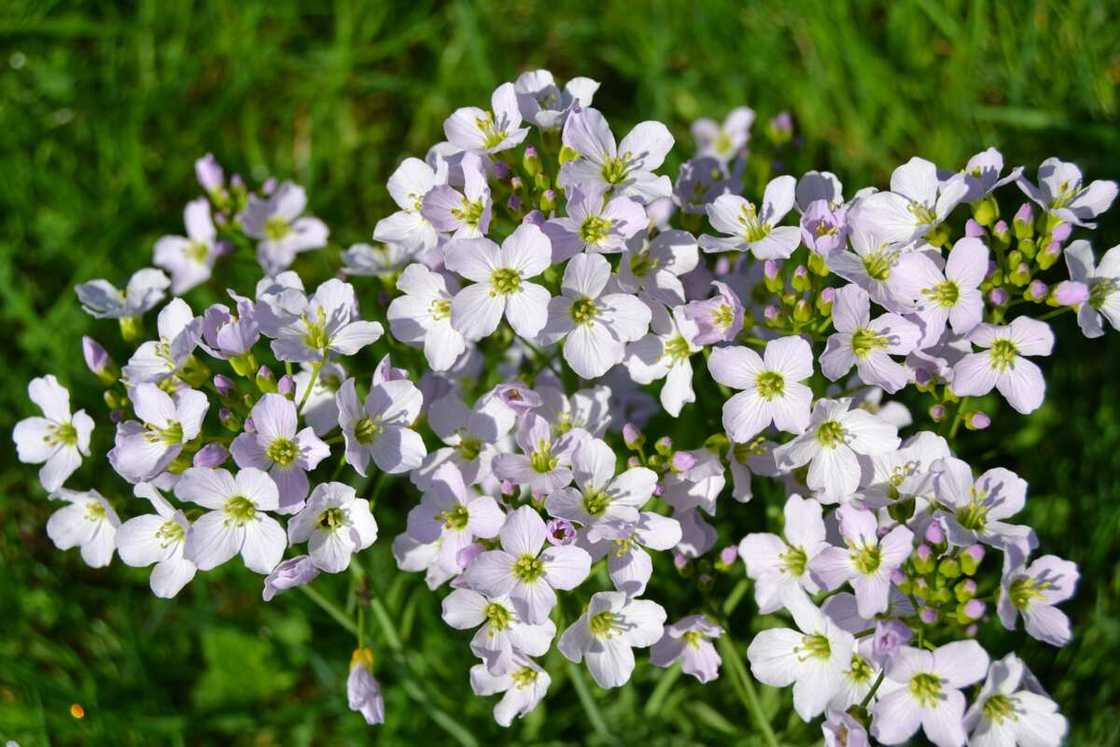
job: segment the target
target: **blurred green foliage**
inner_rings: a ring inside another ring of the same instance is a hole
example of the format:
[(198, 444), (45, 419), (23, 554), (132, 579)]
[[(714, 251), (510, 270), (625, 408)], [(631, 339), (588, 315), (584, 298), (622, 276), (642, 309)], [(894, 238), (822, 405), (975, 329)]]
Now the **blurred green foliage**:
[[(148, 261), (156, 237), (181, 230), (181, 207), (196, 193), (191, 162), (207, 150), (254, 181), (275, 174), (307, 185), (312, 212), (326, 219), (340, 245), (367, 238), (376, 220), (392, 209), (383, 183), (397, 162), (441, 138), (441, 121), (457, 106), (483, 103), (497, 84), (535, 66), (603, 81), (596, 103), (620, 128), (644, 118), (665, 120), (678, 136), (677, 161), (689, 152), (688, 121), (747, 103), (764, 119), (786, 108), (794, 114), (802, 146), (789, 166), (830, 168), (849, 188), (885, 183), (893, 166), (918, 153), (952, 169), (989, 144), (1030, 170), (1050, 154), (1078, 162), (1091, 179), (1120, 176), (1120, 8), (1095, 0), (935, 0), (783, 2), (429, 2), (56, 2), (8, 0), (0, 11), (0, 315), (5, 355), (0, 392), (0, 431), (32, 412), (24, 388), (30, 377), (52, 371), (73, 391), (76, 402), (100, 414), (97, 386), (81, 364), (78, 335), (115, 336), (112, 324), (92, 321), (79, 310), (71, 286), (98, 276), (120, 281)], [(605, 742), (593, 733), (565, 663), (554, 653), (546, 662), (554, 681), (545, 705), (506, 733), (493, 724), (489, 701), (469, 695), (467, 637), (439, 621), (439, 601), (417, 578), (397, 572), (387, 549), (416, 496), (397, 481), (389, 485), (377, 507), (383, 538), (363, 562), (392, 627), (370, 624), (390, 722), (374, 731), (346, 709), (344, 681), (353, 639), (298, 592), (261, 604), (259, 578), (232, 564), (195, 581), (173, 602), (156, 600), (147, 591), (146, 573), (121, 566), (96, 572), (51, 546), (42, 529), (51, 507), (10, 446), (0, 452), (0, 737), (22, 744), (338, 744), (377, 740), (384, 744)], [(1116, 551), (1120, 528), (1120, 396), (1118, 336), (1085, 342), (1067, 315), (1056, 322), (1060, 342), (1047, 369), (1049, 402), (1027, 420), (1001, 409), (991, 430), (961, 437), (974, 464), (1012, 466), (1032, 484), (1027, 513), (1044, 549), (1079, 561), (1084, 579), (1074, 603), (1075, 641), (1058, 652), (997, 630), (983, 640), (997, 656), (1017, 646), (1072, 720), (1073, 744), (1116, 744), (1120, 678), (1120, 580)], [(705, 687), (670, 674), (642, 663), (626, 689), (591, 693), (615, 740), (653, 744), (760, 742), (726, 681)], [(809, 743), (820, 736), (791, 715), (785, 694), (763, 688), (764, 707), (790, 743)], [(676, 614), (688, 609), (688, 584), (660, 566), (657, 593)], [(730, 542), (777, 510), (778, 496), (763, 494), (722, 539)], [(76, 482), (112, 485), (106, 466), (86, 462)], [(232, 265), (222, 281), (244, 290), (253, 277), (246, 263)], [(732, 633), (745, 642), (751, 617), (749, 600), (737, 609)], [(317, 581), (324, 593), (345, 600), (351, 578)], [(1098, 233), (1098, 254), (1118, 239), (1114, 217)], [(679, 442), (690, 446), (684, 421), (675, 425)], [(70, 703), (84, 706), (84, 720), (70, 717)]]

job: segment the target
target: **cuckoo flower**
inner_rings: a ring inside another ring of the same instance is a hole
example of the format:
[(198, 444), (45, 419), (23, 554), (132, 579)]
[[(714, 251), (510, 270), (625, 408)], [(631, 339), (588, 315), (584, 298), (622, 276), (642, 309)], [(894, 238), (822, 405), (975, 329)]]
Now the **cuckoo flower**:
[(574, 453), (582, 442), (589, 438), (587, 432), (580, 429), (573, 429), (561, 435), (555, 434), (545, 419), (535, 414), (527, 414), (520, 419), (516, 439), (522, 454), (501, 454), (493, 458), (493, 471), (499, 479), (509, 480), (518, 485), (526, 485), (535, 495), (547, 496), (567, 486), (572, 478), (571, 466)]
[(606, 442), (588, 437), (577, 447), (572, 457), (572, 469), (577, 487), (566, 487), (550, 494), (545, 502), (551, 516), (576, 522), (586, 527), (593, 527), (603, 523), (615, 521), (630, 524), (637, 523), (640, 509), (651, 499), (658, 480), (657, 473), (643, 467), (634, 467), (616, 476), (616, 454)]
[(222, 251), (217, 239), (217, 234), (211, 216), (209, 199), (199, 198), (188, 203), (184, 211), (184, 220), (187, 236), (163, 236), (156, 243), (153, 254), (153, 264), (166, 270), (171, 276), (171, 292), (176, 295), (182, 295), (210, 278), (215, 261)]
[[(262, 315), (260, 322), (262, 331), (274, 339), (270, 345), (278, 360), (290, 362), (306, 362), (325, 361), (330, 354), (346, 356), (353, 355), (382, 336), (383, 328), (380, 323), (360, 320), (353, 285), (333, 278), (321, 284), (305, 304), (297, 304), (298, 311)], [(258, 304), (258, 310), (265, 308)]]
[(743, 328), (744, 322), (744, 308), (737, 293), (724, 283), (715, 280), (711, 284), (716, 288), (717, 294), (705, 300), (694, 300), (684, 305), (683, 316), (695, 324), (698, 330), (694, 342), (700, 346), (733, 341)]
[(153, 479), (169, 467), (180, 454), (184, 445), (198, 437), (209, 403), (204, 393), (190, 389), (182, 389), (171, 396), (154, 384), (140, 384), (129, 391), (133, 410), (139, 421), (131, 420), (118, 424), (114, 447), (107, 456), (114, 469), (129, 482), (137, 483)]
[(844, 687), (844, 672), (848, 669), (855, 646), (854, 636), (839, 627), (820, 611), (799, 588), (787, 596), (783, 603), (792, 615), (797, 628), (770, 628), (756, 635), (746, 651), (754, 677), (764, 684), (777, 687), (793, 686), (794, 709), (803, 720), (809, 721), (823, 713), (829, 703)]
[(755, 581), (755, 598), (761, 612), (768, 615), (782, 607), (786, 598), (802, 589), (814, 594), (820, 589), (810, 573), (810, 563), (830, 545), (826, 542), (822, 508), (819, 502), (805, 499), (795, 493), (788, 498), (784, 508), (784, 536), (767, 533), (750, 533), (739, 543), (738, 552), (745, 565), (748, 577)]
[(800, 244), (801, 236), (799, 227), (778, 225), (794, 205), (795, 180), (792, 176), (782, 175), (772, 180), (765, 189), (761, 211), (753, 203), (738, 195), (728, 194), (722, 195), (706, 208), (710, 224), (725, 237), (700, 236), (700, 246), (705, 252), (749, 251), (759, 260), (788, 258)]
[(356, 497), (354, 488), (339, 482), (330, 482), (317, 485), (302, 510), (293, 516), (287, 526), (288, 541), (293, 545), (308, 541), (308, 554), (315, 567), (329, 573), (342, 573), (350, 564), (352, 555), (370, 546), (377, 538), (378, 528), (366, 499)]
[(959, 396), (981, 396), (996, 388), (1014, 409), (1023, 414), (1033, 412), (1041, 405), (1045, 395), (1045, 382), (1041, 371), (1035, 363), (1027, 360), (1026, 356), (1050, 356), (1054, 343), (1054, 335), (1047, 323), (1025, 317), (1017, 317), (1008, 325), (979, 324), (968, 337), (973, 344), (987, 350), (966, 355), (953, 366), (952, 391)]
[(472, 653), (484, 660), (488, 671), (501, 674), (509, 672), (513, 667), (515, 655), (542, 656), (546, 654), (556, 633), (555, 623), (547, 619), (542, 624), (528, 624), (521, 619), (511, 601), (505, 597), (490, 598), (470, 589), (458, 588), (445, 597), (442, 604), (442, 618), (451, 627), (461, 630), (478, 628), (470, 644)]
[(1018, 616), (1022, 615), (1026, 630), (1033, 637), (1054, 646), (1065, 646), (1071, 638), (1069, 618), (1055, 606), (1071, 597), (1079, 580), (1079, 572), (1076, 564), (1053, 555), (1040, 556), (1027, 567), (1021, 561), (1004, 574), (1001, 584), (998, 606), (999, 619), (1007, 629), (1014, 630)]
[(718, 678), (722, 660), (711, 640), (720, 638), (724, 632), (722, 628), (703, 615), (690, 615), (665, 628), (663, 636), (650, 650), (650, 662), (656, 666), (667, 667), (680, 660), (684, 672), (694, 677), (702, 683), (706, 683)]
[(325, 223), (317, 218), (303, 215), (307, 202), (305, 189), (289, 181), (284, 181), (266, 198), (250, 195), (245, 209), (238, 217), (245, 234), (258, 240), (257, 253), (258, 262), (268, 275), (275, 275), (289, 267), (298, 253), (321, 248), (326, 245), (329, 231)]
[(340, 388), (336, 398), (339, 411), (339, 422), (346, 444), (346, 458), (359, 474), (366, 476), (370, 458), (381, 471), (393, 474), (407, 472), (419, 466), (427, 452), (421, 436), (410, 427), (419, 418), (423, 400), (420, 390), (407, 379), (387, 381), (372, 386), (364, 404), (358, 398), (355, 381), (349, 378)]
[(990, 661), (988, 655), (975, 640), (953, 641), (930, 651), (904, 646), (886, 664), (886, 681), (894, 686), (872, 706), (871, 735), (883, 744), (892, 745), (907, 742), (921, 727), (929, 741), (940, 747), (962, 747), (965, 743), (963, 720), (966, 702), (961, 689), (983, 679)]
[(266, 513), (278, 508), (278, 492), (276, 484), (266, 473), (254, 468), (244, 468), (235, 476), (223, 469), (189, 468), (175, 486), (175, 494), (181, 500), (191, 502), (210, 510), (195, 521), (187, 533), (184, 556), (196, 564), (199, 570), (210, 570), (240, 554), (247, 568), (261, 574), (269, 574), (280, 561), (287, 546), (285, 531), (277, 521)]
[(461, 572), (460, 552), (478, 539), (492, 539), (497, 536), (506, 518), (494, 497), (477, 494), (466, 486), (461, 473), (454, 463), (446, 462), (435, 470), (419, 504), (409, 511), (407, 519), (407, 531), (410, 537), (422, 543), (438, 543), (439, 551), (437, 561), (447, 573)]
[(867, 226), (889, 243), (905, 243), (921, 238), (943, 222), (969, 192), (969, 186), (963, 174), (956, 174), (943, 181), (939, 178), (936, 165), (924, 159), (915, 157), (893, 171), (889, 191), (866, 195), (857, 202), (849, 215), (851, 222)]
[(123, 369), (124, 378), (133, 384), (161, 382), (180, 373), (200, 341), (202, 333), (202, 319), (196, 317), (188, 304), (179, 298), (175, 298), (160, 311), (157, 320), (159, 339), (143, 342), (133, 354)]
[(683, 531), (680, 521), (655, 513), (642, 511), (634, 522), (627, 522), (616, 519), (597, 523), (587, 532), (588, 548), (594, 561), (606, 555), (609, 576), (616, 589), (634, 597), (639, 596), (644, 592), (653, 572), (652, 558), (646, 548), (656, 551), (668, 551), (682, 542)]
[(616, 253), (622, 252), (628, 240), (636, 234), (645, 230), (649, 221), (642, 205), (629, 197), (618, 196), (608, 199), (603, 184), (572, 188), (567, 205), (567, 217), (552, 218), (541, 227), (552, 242), (552, 262), (558, 263), (573, 257), (581, 252)]
[(475, 107), (464, 107), (456, 110), (442, 125), (448, 141), (457, 148), (474, 153), (495, 153), (515, 147), (523, 141), (531, 130), (521, 127), (522, 117), (515, 88), (512, 83), (504, 83), (495, 90), (491, 97), (491, 112)]
[(492, 212), (492, 199), (483, 164), (475, 153), (466, 153), (462, 159), (462, 170), (464, 179), (462, 192), (447, 184), (441, 184), (434, 187), (424, 196), (421, 208), (421, 217), (427, 221), (438, 231), (452, 234), (453, 238), (462, 239), (483, 237), (488, 231)]
[(140, 483), (134, 487), (134, 494), (150, 501), (156, 513), (137, 516), (126, 521), (117, 530), (116, 543), (121, 559), (126, 565), (137, 567), (155, 566), (150, 576), (150, 587), (154, 595), (161, 598), (173, 598), (195, 576), (197, 568), (193, 562), (185, 557), (185, 540), (191, 525), (182, 511), (175, 509), (150, 483)]
[(565, 269), (561, 286), (562, 294), (551, 299), (548, 304), (548, 320), (540, 335), (543, 342), (550, 345), (563, 339), (563, 358), (579, 376), (585, 379), (598, 378), (624, 359), (626, 344), (638, 340), (648, 331), (651, 314), (648, 306), (635, 296), (622, 293), (605, 293), (611, 274), (610, 263), (601, 255), (586, 254), (576, 256), (569, 260)]
[(51, 514), (45, 526), (48, 536), (58, 549), (63, 550), (79, 547), (82, 559), (89, 566), (95, 568), (105, 567), (110, 563), (116, 546), (116, 535), (121, 523), (111, 505), (96, 490), (76, 491), (61, 489), (53, 496), (69, 504)]
[(551, 680), (547, 672), (530, 659), (523, 656), (514, 656), (508, 673), (492, 674), (484, 664), (475, 665), (470, 671), (470, 679), (472, 690), (475, 694), (484, 696), (505, 693), (493, 710), (493, 715), (497, 723), (504, 727), (509, 727), (514, 718), (522, 717), (536, 708), (543, 699), (549, 687)]
[(1078, 307), (1078, 323), (1084, 335), (1090, 339), (1104, 335), (1104, 319), (1115, 329), (1120, 329), (1120, 245), (1108, 250), (1101, 259), (1099, 265), (1095, 265), (1092, 249), (1088, 241), (1080, 240), (1071, 243), (1064, 251), (1071, 281), (1083, 283), (1089, 287), (1089, 299)]
[(894, 393), (906, 386), (910, 379), (910, 369), (892, 359), (891, 355), (904, 356), (913, 351), (921, 339), (922, 333), (918, 326), (897, 314), (886, 313), (871, 321), (870, 312), (870, 296), (858, 285), (849, 285), (837, 290), (832, 312), (832, 322), (837, 332), (829, 337), (820, 361), (822, 372), (831, 380), (835, 381), (846, 375), (854, 364), (862, 381), (867, 384), (880, 387), (889, 393)]
[(310, 426), (299, 430), (295, 403), (280, 394), (264, 394), (250, 412), (255, 431), (242, 433), (235, 438), (231, 446), (231, 453), (240, 469), (253, 468), (268, 471), (278, 488), (279, 500), (278, 507), (272, 507), (281, 513), (294, 513), (301, 509), (309, 490), (307, 472), (313, 469), (330, 454), (330, 449), (314, 432)]
[(788, 471), (809, 463), (807, 486), (816, 491), (821, 500), (830, 503), (847, 500), (859, 487), (861, 470), (857, 455), (874, 456), (897, 449), (900, 442), (895, 427), (861, 409), (850, 409), (852, 400), (846, 398), (838, 400), (819, 399), (813, 409), (808, 429), (790, 442), (775, 450), (775, 458), (779, 468)]
[(695, 401), (695, 393), (692, 386), (693, 370), (690, 358), (702, 348), (694, 341), (699, 332), (698, 326), (684, 315), (684, 306), (677, 306), (671, 314), (658, 307), (651, 319), (652, 332), (628, 346), (625, 362), (631, 378), (639, 384), (647, 385), (664, 377), (665, 381), (660, 393), (660, 401), (666, 412), (674, 417), (678, 416), (684, 404)]
[(498, 443), (504, 443), (516, 420), (514, 413), (502, 400), (481, 398), (469, 409), (457, 394), (451, 393), (436, 400), (428, 410), (428, 423), (446, 446), (435, 450), (426, 456), (420, 468), (412, 471), (409, 479), (423, 491), (428, 488), (435, 470), (444, 463), (451, 462), (458, 467), (466, 484), (478, 484), (490, 479), (492, 462), (499, 450)]
[(1091, 221), (1109, 208), (1117, 195), (1117, 183), (1112, 181), (1095, 180), (1087, 186), (1083, 186), (1083, 175), (1077, 166), (1052, 157), (1043, 161), (1038, 170), (1038, 186), (1023, 177), (1018, 178), (1018, 185), (1024, 193), (1043, 208), (1064, 221), (1088, 228), (1096, 228)]
[(562, 139), (564, 147), (576, 156), (561, 167), (558, 182), (569, 194), (573, 188), (613, 190), (615, 194), (631, 197), (643, 204), (671, 195), (671, 182), (667, 176), (657, 176), (652, 172), (661, 166), (675, 139), (661, 122), (647, 121), (638, 124), (617, 144), (606, 120), (597, 109), (585, 108), (570, 113), (563, 129)]
[(980, 239), (967, 237), (958, 240), (950, 252), (943, 271), (931, 260), (921, 253), (914, 255), (917, 259), (908, 263), (893, 288), (903, 304), (916, 310), (924, 328), (921, 345), (926, 347), (936, 344), (941, 338), (947, 322), (956, 335), (968, 335), (983, 320), (983, 300), (979, 287), (988, 272), (989, 251)]
[(556, 130), (562, 127), (571, 111), (577, 108), (586, 108), (591, 106), (593, 96), (600, 84), (592, 79), (584, 77), (576, 77), (569, 80), (562, 89), (558, 87), (550, 71), (541, 69), (526, 72), (519, 75), (514, 84), (518, 105), (523, 117), (534, 124), (542, 130)]
[(399, 245), (410, 255), (430, 251), (436, 247), (438, 240), (437, 230), (422, 213), (424, 197), (437, 185), (436, 173), (428, 164), (417, 158), (406, 158), (397, 168), (389, 178), (387, 186), (390, 195), (400, 210), (386, 218), (379, 220), (374, 229), (373, 240)]
[(405, 268), (397, 281), (397, 287), (404, 295), (399, 296), (390, 303), (387, 314), (391, 332), (396, 339), (410, 343), (422, 345), (427, 362), (433, 371), (444, 371), (452, 367), (466, 349), (466, 344), (462, 334), (453, 327), (451, 321), (451, 306), (453, 295), (444, 276), (430, 270), (422, 264), (412, 264)]
[(520, 618), (531, 624), (543, 624), (556, 603), (555, 589), (570, 590), (582, 583), (589, 573), (591, 560), (587, 552), (578, 546), (551, 546), (541, 552), (547, 537), (546, 523), (531, 506), (522, 506), (509, 514), (499, 533), (500, 549), (481, 553), (465, 570), (467, 586), (490, 597), (509, 596)]
[(360, 647), (353, 652), (347, 682), (347, 700), (350, 710), (360, 713), (368, 725), (376, 725), (384, 722), (384, 701), (380, 685), (372, 675), (373, 659), (372, 649)]
[(633, 649), (653, 646), (663, 635), (666, 612), (659, 604), (648, 600), (635, 599), (622, 592), (597, 592), (592, 597), (585, 611), (562, 635), (558, 644), (559, 651), (574, 664), (585, 660), (594, 681), (602, 688), (620, 687), (629, 680), (635, 664)]
[(43, 465), (39, 473), (40, 484), (50, 493), (58, 490), (80, 465), (83, 456), (89, 456), (89, 442), (95, 424), (83, 409), (71, 414), (69, 393), (52, 375), (33, 379), (28, 386), (28, 396), (42, 411), (44, 417), (33, 417), (22, 420), (16, 425), (12, 435), (16, 445), (19, 460), (24, 463)]
[(867, 620), (888, 609), (892, 574), (899, 569), (909, 556), (913, 545), (913, 532), (905, 526), (897, 526), (880, 539), (877, 533), (878, 521), (872, 512), (855, 508), (849, 504), (838, 509), (840, 531), (846, 547), (828, 547), (815, 557), (810, 566), (812, 572), (828, 591), (835, 589), (845, 582), (850, 582), (855, 592), (859, 614)]
[(545, 325), (548, 315), (549, 292), (542, 286), (527, 280), (543, 272), (551, 263), (551, 250), (549, 240), (537, 226), (527, 223), (520, 225), (500, 246), (485, 238), (452, 241), (446, 249), (445, 267), (474, 282), (457, 292), (451, 303), (451, 319), (453, 327), (469, 340), (479, 340), (493, 334), (504, 315), (515, 332), (524, 338), (533, 339)]
[(987, 677), (977, 698), (964, 716), (964, 726), (970, 732), (969, 744), (979, 747), (1013, 747), (1019, 745), (1038, 747), (1057, 747), (1062, 744), (1068, 731), (1068, 722), (1058, 711), (1058, 705), (1039, 688), (1033, 676), (1019, 657), (1012, 653), (991, 664)]
[(735, 443), (748, 443), (772, 423), (780, 430), (796, 434), (802, 433), (809, 424), (812, 392), (803, 382), (813, 374), (813, 354), (809, 345), (802, 337), (790, 336), (769, 341), (762, 356), (746, 347), (734, 346), (714, 349), (708, 361), (709, 372), (718, 383), (741, 391), (723, 403), (722, 423), (728, 435)]
[(207, 308), (202, 317), (202, 343), (207, 352), (219, 358), (229, 359), (242, 376), (255, 372), (251, 357), (247, 355), (260, 338), (260, 329), (256, 318), (254, 302), (247, 298), (231, 293), (237, 307), (236, 317), (226, 305), (215, 304)]
[(629, 293), (636, 293), (645, 300), (661, 303), (670, 307), (685, 303), (686, 293), (680, 277), (696, 269), (699, 261), (696, 239), (685, 230), (663, 230), (650, 240), (644, 233), (637, 234), (629, 240), (620, 260), (616, 279), (620, 290)]
[(755, 118), (755, 112), (747, 106), (732, 109), (721, 124), (710, 118), (701, 118), (694, 121), (690, 128), (697, 145), (697, 155), (714, 157), (726, 165), (743, 151), (750, 137), (750, 130)]
[(163, 271), (152, 268), (145, 268), (132, 275), (124, 291), (119, 290), (109, 282), (102, 279), (90, 281), (79, 285), (74, 288), (84, 311), (96, 318), (107, 318), (127, 320), (137, 319), (162, 301), (171, 282)]
[(1024, 167), (1015, 167), (1007, 175), (1003, 177), (1004, 160), (1002, 154), (992, 146), (987, 149), (971, 157), (962, 172), (969, 190), (962, 201), (970, 203), (974, 203), (989, 195), (995, 190), (1009, 183), (1018, 181), (1021, 177)]
[(945, 507), (944, 516), (948, 530), (948, 539), (954, 545), (966, 547), (979, 541), (1002, 550), (1008, 554), (1008, 560), (1014, 565), (1022, 563), (1037, 543), (1033, 530), (1025, 526), (1010, 524), (1004, 521), (1022, 510), (1025, 503), (1027, 483), (1009, 470), (998, 468), (988, 470), (974, 481), (968, 463), (948, 456), (934, 465), (934, 492), (938, 502)]

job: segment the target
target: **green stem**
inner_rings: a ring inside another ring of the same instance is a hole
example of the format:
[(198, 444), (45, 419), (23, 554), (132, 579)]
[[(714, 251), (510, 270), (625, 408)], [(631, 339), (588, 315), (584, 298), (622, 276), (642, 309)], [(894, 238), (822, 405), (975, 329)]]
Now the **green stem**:
[(1063, 313), (1072, 309), (1074, 307), (1065, 306), (1053, 310), (1039, 317), (1039, 320), (1044, 321), (1056, 317)]
[(778, 747), (779, 743), (764, 713), (751, 677), (734, 643), (730, 637), (728, 626), (724, 620), (724, 633), (719, 640), (719, 645), (723, 658), (731, 671), (731, 680), (740, 698), (749, 711), (765, 742), (770, 747)]
[(968, 398), (963, 396), (958, 403), (954, 419), (949, 430), (949, 439), (953, 439), (956, 435), (963, 420), (964, 410), (965, 404)]
[(595, 732), (606, 739), (613, 741), (613, 738), (599, 709), (592, 696), (579, 666), (568, 660), (567, 665), (572, 682), (581, 703)]
[(297, 409), (297, 414), (302, 414), (304, 408), (316, 383), (320, 371), (324, 364), (323, 361), (318, 361), (313, 364), (308, 383)]
[(885, 666), (880, 672), (876, 680), (869, 691), (860, 704), (860, 709), (865, 709), (872, 699), (884, 680), (885, 676)]
[(359, 627), (340, 608), (309, 585), (304, 585), (297, 587), (321, 608), (342, 627), (360, 639), (361, 635)]

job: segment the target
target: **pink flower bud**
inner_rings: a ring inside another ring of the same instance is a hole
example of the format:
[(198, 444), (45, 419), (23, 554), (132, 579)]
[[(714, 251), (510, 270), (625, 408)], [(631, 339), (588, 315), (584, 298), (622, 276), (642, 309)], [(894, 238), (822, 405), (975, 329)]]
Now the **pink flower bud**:
[(781, 265), (776, 261), (772, 259), (769, 259), (764, 261), (764, 273), (766, 278), (773, 279), (777, 278), (781, 270)]
[(983, 545), (979, 544), (974, 544), (964, 549), (964, 553), (968, 554), (976, 563), (980, 563), (985, 555), (985, 549)]
[(940, 422), (944, 420), (946, 416), (946, 409), (944, 405), (940, 404), (936, 404), (929, 408), (929, 415), (934, 422)]
[(1013, 217), (1013, 221), (1025, 224), (1031, 224), (1034, 219), (1034, 213), (1032, 203), (1026, 202), (1022, 204)]
[(225, 447), (217, 443), (210, 443), (202, 447), (194, 456), (192, 463), (194, 467), (205, 468), (216, 468), (225, 462), (229, 458), (229, 453)]
[(722, 563), (729, 566), (735, 563), (738, 558), (738, 550), (736, 545), (730, 545), (720, 550), (719, 558)]
[(683, 569), (687, 566), (689, 562), (689, 558), (677, 551), (674, 555), (673, 560), (675, 567), (679, 570)]
[(286, 374), (278, 381), (277, 388), (279, 394), (286, 396), (292, 396), (295, 392), (295, 383), (293, 377)]
[(1027, 289), (1027, 296), (1031, 299), (1035, 301), (1041, 300), (1045, 297), (1049, 290), (1048, 286), (1043, 282), (1039, 280), (1033, 280), (1029, 285)]
[(966, 617), (971, 620), (979, 620), (984, 614), (986, 610), (986, 604), (978, 599), (972, 599), (964, 604), (963, 612)]
[(965, 236), (967, 237), (976, 238), (983, 237), (986, 233), (983, 227), (976, 221), (971, 218), (967, 220), (965, 227)]
[(766, 320), (768, 321), (772, 321), (778, 318), (780, 314), (780, 310), (776, 306), (772, 305), (767, 305), (764, 309), (763, 313)]
[(100, 376), (112, 362), (110, 357), (106, 350), (97, 341), (92, 338), (87, 336), (82, 336), (82, 343), (83, 356), (88, 369), (95, 375)]
[(575, 528), (571, 522), (563, 519), (551, 519), (547, 525), (547, 538), (550, 544), (558, 546), (569, 545), (575, 542), (577, 533)]
[(507, 496), (512, 495), (516, 492), (516, 487), (512, 481), (507, 479), (501, 481), (500, 486), (500, 490), (501, 494)]
[(1090, 288), (1085, 284), (1080, 282), (1067, 280), (1062, 282), (1057, 285), (1054, 291), (1054, 298), (1057, 303), (1062, 306), (1076, 306), (1089, 300), (1090, 294)]
[(631, 455), (627, 460), (627, 464), (628, 468), (634, 468), (642, 466), (641, 461), (639, 457), (635, 455)]
[(922, 607), (919, 611), (919, 618), (925, 625), (931, 625), (937, 622), (938, 616), (937, 611), (929, 607)]
[(1009, 295), (1007, 291), (1002, 288), (992, 288), (988, 295), (989, 301), (995, 306), (1002, 306), (1007, 304), (1009, 300)]
[(1053, 241), (1060, 243), (1064, 243), (1069, 237), (1072, 231), (1072, 224), (1063, 222), (1057, 225), (1051, 232), (1051, 237)]
[(194, 165), (196, 177), (201, 187), (207, 192), (213, 192), (222, 188), (224, 181), (224, 176), (223, 171), (213, 154), (208, 153), (204, 156), (196, 160)]
[(216, 374), (213, 378), (213, 383), (219, 394), (224, 397), (229, 397), (235, 392), (235, 384), (231, 379), (221, 374)]
[(927, 528), (925, 532), (925, 540), (930, 543), (936, 545), (942, 544), (945, 540), (945, 533), (939, 521), (933, 521)]
[(973, 411), (967, 415), (965, 423), (967, 428), (971, 430), (986, 430), (991, 424), (991, 417), (982, 411)]
[(506, 203), (508, 209), (512, 212), (516, 213), (521, 211), (523, 205), (520, 197), (515, 194), (511, 194)]
[(507, 179), (511, 173), (510, 167), (502, 161), (498, 160), (492, 160), (495, 178), (500, 181)]
[(643, 434), (637, 426), (632, 423), (628, 422), (623, 425), (622, 433), (626, 447), (629, 449), (637, 449), (640, 445), (640, 441), (644, 440)]
[(685, 472), (693, 468), (696, 464), (698, 460), (691, 452), (679, 451), (674, 453), (672, 460), (672, 466), (675, 471), (680, 472)]

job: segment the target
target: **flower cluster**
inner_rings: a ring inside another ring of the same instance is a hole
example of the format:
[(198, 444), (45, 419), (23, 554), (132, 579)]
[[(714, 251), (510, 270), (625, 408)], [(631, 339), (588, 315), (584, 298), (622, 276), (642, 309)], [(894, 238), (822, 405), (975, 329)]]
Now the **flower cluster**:
[[(1096, 259), (1083, 233), (1117, 196), (1115, 182), (1085, 182), (1076, 166), (1048, 158), (1033, 181), (990, 148), (952, 172), (916, 157), (894, 170), (888, 189), (863, 188), (846, 199), (838, 177), (823, 171), (796, 176), (746, 168), (754, 113), (746, 107), (693, 125), (697, 150), (672, 180), (659, 172), (676, 141), (665, 124), (641, 121), (620, 139), (592, 102), (599, 84), (581, 77), (560, 86), (547, 71), (533, 71), (495, 89), (488, 108), (462, 107), (443, 123), (447, 140), (400, 164), (387, 183), (398, 210), (376, 224), (373, 241), (338, 251), (298, 185), (268, 181), (254, 192), (207, 156), (195, 164), (204, 195), (185, 208), (186, 237), (165, 236), (123, 289), (98, 279), (77, 287), (80, 303), (94, 317), (118, 319), (124, 342), (139, 343), (120, 368), (100, 343), (82, 340), (87, 365), (103, 384), (113, 438), (107, 462), (146, 504), (66, 486), (90, 452), (93, 422), (52, 375), (33, 380), (28, 393), (44, 415), (23, 420), (13, 433), (22, 462), (39, 464), (42, 488), (63, 503), (46, 528), (58, 548), (79, 547), (87, 564), (152, 566), (151, 591), (172, 598), (197, 575), (236, 558), (264, 579), (263, 599), (345, 570), (379, 538), (373, 510), (389, 475), (405, 475), (419, 494), (392, 546), (400, 570), (423, 573), (451, 629), (472, 630), (470, 684), (479, 696), (502, 694), (493, 717), (506, 726), (546, 698), (551, 678), (539, 659), (555, 647), (606, 689), (628, 682), (640, 648), (657, 667), (675, 665), (706, 684), (743, 645), (714, 589), (722, 572), (752, 592), (760, 613), (786, 615), (789, 623), (757, 633), (745, 649), (754, 679), (792, 690), (793, 708), (806, 721), (821, 718), (827, 744), (906, 743), (919, 729), (935, 744), (1059, 744), (1067, 727), (1056, 706), (1014, 652), (995, 660), (975, 639), (994, 621), (1058, 647), (1070, 641), (1070, 622), (1057, 606), (1075, 592), (1077, 565), (1038, 551), (1036, 533), (1014, 519), (1027, 501), (1028, 485), (1008, 469), (976, 470), (953, 451), (960, 432), (988, 427), (1002, 399), (1020, 414), (1038, 409), (1046, 392), (1040, 361), (1056, 344), (1047, 319), (1071, 310), (1089, 338), (1120, 325), (1120, 246)], [(720, 549), (717, 516), (750, 512), (756, 479), (775, 481), (785, 497), (783, 526)], [(229, 302), (198, 310), (179, 297), (206, 282), (226, 254), (254, 252), (263, 274), (254, 289), (228, 290)], [(385, 717), (372, 651), (359, 639), (348, 678), (349, 705), (374, 724)], [(341, 260), (337, 275), (305, 289), (299, 254), (317, 249)], [(695, 584), (704, 602), (668, 613), (654, 597), (659, 584)], [(696, 422), (704, 436), (685, 445), (644, 432), (681, 416)], [(788, 143), (792, 123), (780, 115), (768, 127), (773, 144)], [(928, 408), (922, 413), (885, 398), (905, 390)], [(1018, 187), (1027, 198), (1007, 222), (1001, 211)], [(170, 294), (151, 337), (143, 321)], [(729, 673), (751, 687), (742, 661)]]

